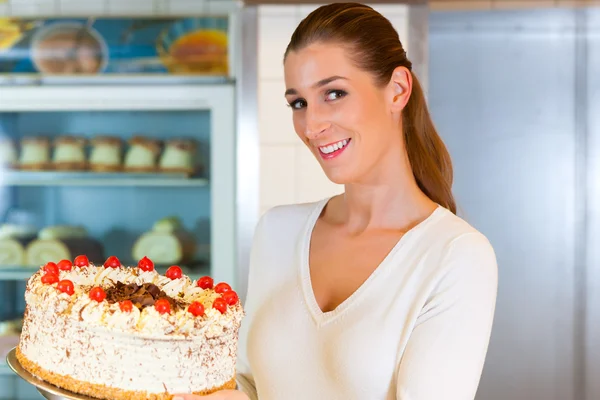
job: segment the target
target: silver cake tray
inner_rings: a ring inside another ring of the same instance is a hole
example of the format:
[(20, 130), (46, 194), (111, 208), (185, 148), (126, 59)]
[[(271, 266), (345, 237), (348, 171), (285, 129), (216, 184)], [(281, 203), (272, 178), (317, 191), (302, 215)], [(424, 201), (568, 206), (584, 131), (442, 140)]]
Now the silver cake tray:
[(16, 356), (16, 347), (8, 353), (6, 360), (8, 366), (21, 378), (30, 384), (36, 387), (42, 396), (48, 400), (98, 400), (91, 397), (81, 395), (62, 389), (40, 379), (36, 377), (24, 369), (19, 362)]

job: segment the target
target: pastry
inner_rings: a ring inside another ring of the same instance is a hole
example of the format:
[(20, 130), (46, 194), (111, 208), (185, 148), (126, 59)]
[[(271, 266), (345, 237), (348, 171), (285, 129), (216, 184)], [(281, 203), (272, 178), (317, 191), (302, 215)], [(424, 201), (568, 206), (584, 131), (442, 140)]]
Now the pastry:
[(7, 168), (13, 168), (17, 166), (18, 160), (18, 153), (16, 145), (14, 141), (5, 137), (0, 140), (0, 166)]
[(160, 264), (172, 264), (192, 262), (196, 251), (196, 242), (194, 237), (189, 231), (185, 230), (181, 221), (178, 217), (167, 217), (156, 222), (151, 230), (144, 233), (134, 242), (132, 254), (134, 259), (139, 259), (147, 255)]
[(20, 364), (28, 371), (41, 379), (69, 391), (101, 399), (120, 400), (146, 399), (171, 400), (176, 393), (208, 394), (218, 390), (235, 388), (235, 382), (238, 332), (244, 312), (236, 293), (225, 283), (215, 284), (209, 276), (193, 281), (177, 266), (170, 267), (164, 275), (157, 273), (151, 260), (146, 257), (140, 260), (137, 267), (124, 267), (116, 257), (111, 256), (101, 265), (93, 265), (85, 255), (75, 257), (74, 261), (62, 260), (56, 264), (51, 262), (42, 267), (28, 281), (25, 294), (26, 308), (17, 354)]
[(161, 172), (176, 173), (184, 173), (190, 175), (194, 174), (196, 170), (195, 163), (195, 156), (197, 145), (195, 141), (191, 139), (175, 139), (173, 140), (167, 141), (159, 162), (159, 167)]
[(18, 165), (19, 169), (30, 170), (45, 170), (50, 168), (50, 140), (46, 137), (31, 137), (21, 139), (21, 150)]
[(125, 157), (124, 166), (125, 170), (131, 172), (155, 172), (157, 169), (157, 160), (160, 153), (160, 141), (153, 139), (140, 136), (134, 136), (129, 142), (129, 148)]
[(122, 148), (123, 144), (120, 138), (109, 136), (100, 136), (92, 139), (92, 148), (89, 160), (90, 169), (97, 172), (107, 172), (122, 171)]
[(85, 170), (87, 167), (87, 163), (85, 151), (86, 140), (85, 138), (70, 136), (62, 136), (55, 139), (54, 144), (54, 149), (52, 163), (54, 169), (61, 170)]

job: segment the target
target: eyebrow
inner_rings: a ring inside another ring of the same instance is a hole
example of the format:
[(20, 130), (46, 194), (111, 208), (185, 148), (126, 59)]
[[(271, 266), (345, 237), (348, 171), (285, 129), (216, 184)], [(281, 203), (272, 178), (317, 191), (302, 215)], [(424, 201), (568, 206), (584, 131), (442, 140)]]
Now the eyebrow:
[[(340, 76), (336, 75), (321, 80), (312, 86), (315, 87), (321, 87), (326, 85), (332, 82), (340, 79), (347, 80), (347, 78)], [(291, 95), (295, 95), (297, 94), (297, 90), (293, 88), (292, 88), (285, 90), (285, 96)]]

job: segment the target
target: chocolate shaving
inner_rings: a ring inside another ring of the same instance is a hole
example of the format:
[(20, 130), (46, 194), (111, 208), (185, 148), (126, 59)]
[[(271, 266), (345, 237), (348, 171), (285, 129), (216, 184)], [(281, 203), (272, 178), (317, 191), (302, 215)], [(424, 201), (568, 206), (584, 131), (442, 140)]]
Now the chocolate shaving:
[(179, 309), (185, 308), (186, 303), (178, 299), (173, 299), (165, 293), (157, 286), (151, 283), (146, 283), (139, 285), (135, 283), (125, 284), (121, 282), (116, 282), (114, 286), (106, 289), (106, 300), (111, 304), (126, 300), (130, 300), (134, 306), (141, 310), (147, 307), (154, 306), (155, 302), (160, 299), (165, 299), (169, 301), (172, 310), (175, 311)]

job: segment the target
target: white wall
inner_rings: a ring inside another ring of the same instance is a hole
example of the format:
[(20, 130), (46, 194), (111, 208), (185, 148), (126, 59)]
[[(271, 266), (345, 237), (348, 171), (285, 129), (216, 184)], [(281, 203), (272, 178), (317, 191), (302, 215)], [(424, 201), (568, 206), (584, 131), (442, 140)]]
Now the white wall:
[[(317, 200), (343, 191), (343, 187), (331, 183), (324, 174), (318, 162), (296, 135), (292, 123), (291, 111), (286, 105), (284, 97), (283, 63), (283, 54), (293, 32), (301, 20), (317, 6), (259, 6), (258, 60), (259, 122), (261, 161), (260, 170), (260, 214), (275, 205)], [(381, 5), (375, 8), (387, 17), (398, 30), (401, 39), (408, 52), (408, 7), (404, 5)]]

